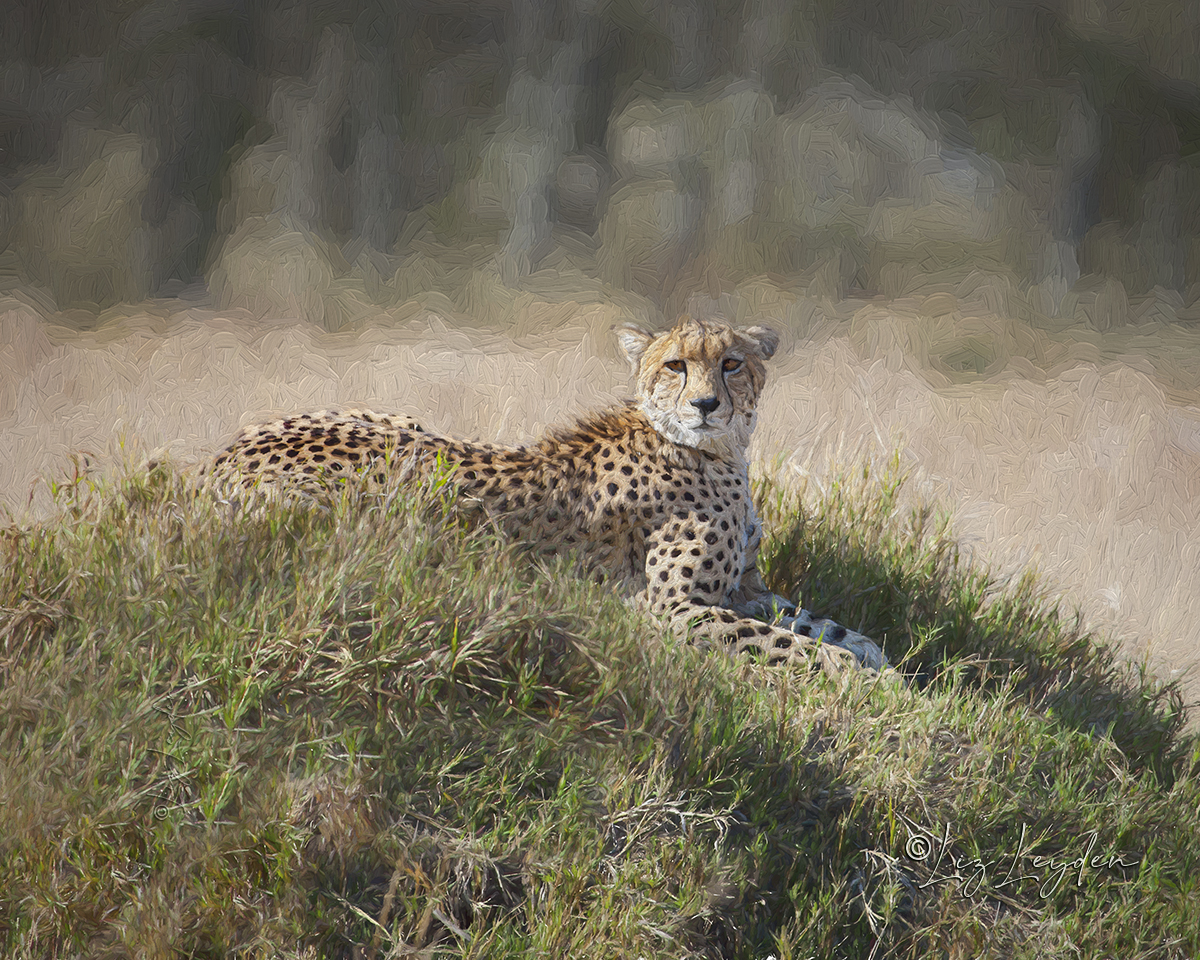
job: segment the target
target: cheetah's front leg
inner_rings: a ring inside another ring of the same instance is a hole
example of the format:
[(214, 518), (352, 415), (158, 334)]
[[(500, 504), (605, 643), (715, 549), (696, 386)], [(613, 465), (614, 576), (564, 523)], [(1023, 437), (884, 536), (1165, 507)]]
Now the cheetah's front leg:
[[(748, 654), (764, 657), (769, 664), (816, 661), (832, 673), (857, 664), (881, 667), (886, 663), (878, 647), (868, 639), (828, 621), (816, 621), (806, 614), (786, 617), (777, 625), (755, 619), (728, 605), (735, 584), (742, 585), (745, 554), (732, 523), (719, 516), (708, 520), (679, 515), (654, 532), (647, 545), (645, 603), (653, 613), (668, 617), (676, 634), (686, 640), (724, 649), (737, 655)], [(762, 596), (747, 599), (747, 603), (762, 603)], [(814, 625), (822, 628), (815, 638), (811, 632)]]
[(780, 626), (802, 636), (843, 647), (851, 651), (862, 666), (880, 670), (889, 666), (887, 659), (874, 641), (831, 620), (818, 617), (768, 589), (757, 570), (757, 557), (762, 535), (761, 523), (755, 514), (749, 518), (749, 527), (742, 575), (737, 587), (727, 598), (729, 609), (742, 616), (763, 621)]
[[(886, 662), (873, 644), (864, 637), (868, 646), (861, 654), (844, 643), (810, 635), (802, 627), (794, 631), (784, 624), (788, 618), (778, 624), (770, 624), (740, 616), (736, 611), (716, 606), (710, 606), (690, 599), (669, 612), (674, 632), (689, 642), (725, 650), (735, 656), (750, 656), (764, 660), (769, 666), (802, 663), (808, 666), (817, 665), (834, 676), (850, 668), (875, 666)], [(871, 646), (878, 655), (872, 657)]]
[(874, 641), (829, 619), (816, 616), (809, 611), (798, 607), (790, 601), (768, 590), (754, 567), (743, 574), (739, 589), (729, 596), (729, 610), (743, 617), (765, 621), (806, 637), (843, 647), (851, 651), (862, 666), (880, 670), (889, 666), (886, 656)]

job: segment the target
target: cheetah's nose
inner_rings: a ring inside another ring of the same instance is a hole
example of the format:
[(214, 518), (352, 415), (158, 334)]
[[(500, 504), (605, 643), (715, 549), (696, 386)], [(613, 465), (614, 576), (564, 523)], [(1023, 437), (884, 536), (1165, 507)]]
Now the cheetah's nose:
[(716, 410), (720, 403), (719, 397), (714, 396), (703, 398), (690, 401), (693, 406), (706, 416)]

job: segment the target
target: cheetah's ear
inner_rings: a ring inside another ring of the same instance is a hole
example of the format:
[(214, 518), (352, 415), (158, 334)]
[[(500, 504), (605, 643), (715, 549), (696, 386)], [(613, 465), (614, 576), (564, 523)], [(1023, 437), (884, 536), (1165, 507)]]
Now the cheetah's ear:
[(762, 326), (754, 326), (740, 332), (756, 343), (764, 359), (771, 359), (779, 344), (779, 334), (773, 329)]
[(643, 354), (653, 339), (653, 335), (633, 324), (625, 324), (617, 328), (617, 336), (620, 346), (632, 365), (636, 368)]

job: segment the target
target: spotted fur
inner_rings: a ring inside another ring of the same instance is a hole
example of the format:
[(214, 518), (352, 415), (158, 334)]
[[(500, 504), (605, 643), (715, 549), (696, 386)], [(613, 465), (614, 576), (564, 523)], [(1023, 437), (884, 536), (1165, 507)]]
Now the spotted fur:
[(755, 565), (762, 528), (752, 502), (745, 456), (766, 376), (765, 363), (777, 349), (778, 335), (763, 326), (737, 331), (727, 324), (684, 317), (669, 331), (655, 336), (631, 325), (618, 331), (621, 345), (636, 371), (636, 399), (550, 432), (530, 447), (505, 447), (464, 442), (427, 433), (411, 418), (355, 409), (296, 416), (248, 428), (205, 471), (210, 482), (226, 488), (326, 485), (337, 478), (381, 475), (386, 469), (423, 470), (440, 455), (453, 466), (467, 501), (487, 511), (507, 533), (546, 553), (573, 549), (591, 571), (608, 576), (624, 594), (670, 622), (677, 633), (693, 642), (766, 658), (768, 663), (817, 662), (831, 670), (855, 662), (881, 669), (887, 662), (874, 642), (831, 621), (819, 619), (766, 591)]

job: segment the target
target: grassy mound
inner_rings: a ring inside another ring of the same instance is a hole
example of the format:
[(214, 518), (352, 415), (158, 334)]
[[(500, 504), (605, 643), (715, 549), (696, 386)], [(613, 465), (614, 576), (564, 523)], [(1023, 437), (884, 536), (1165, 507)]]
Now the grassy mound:
[(1194, 956), (1200, 949), (1200, 797), (1196, 740), (1183, 734), (1178, 692), (1121, 667), (1042, 599), (1031, 579), (1006, 590), (959, 562), (950, 539), (925, 513), (901, 514), (895, 477), (837, 484), (826, 497), (804, 504), (765, 479), (758, 490), (772, 536), (763, 555), (770, 584), (885, 641), (908, 685), (771, 670), (682, 647), (564, 563), (536, 566), (490, 531), (461, 524), (445, 477), (414, 492), (385, 491), (305, 509), (274, 503), (257, 510), (189, 497), (178, 475), (165, 468), (99, 487), (80, 477), (61, 488), (59, 520), (0, 533), (0, 952), (7, 956), (518, 957)]

